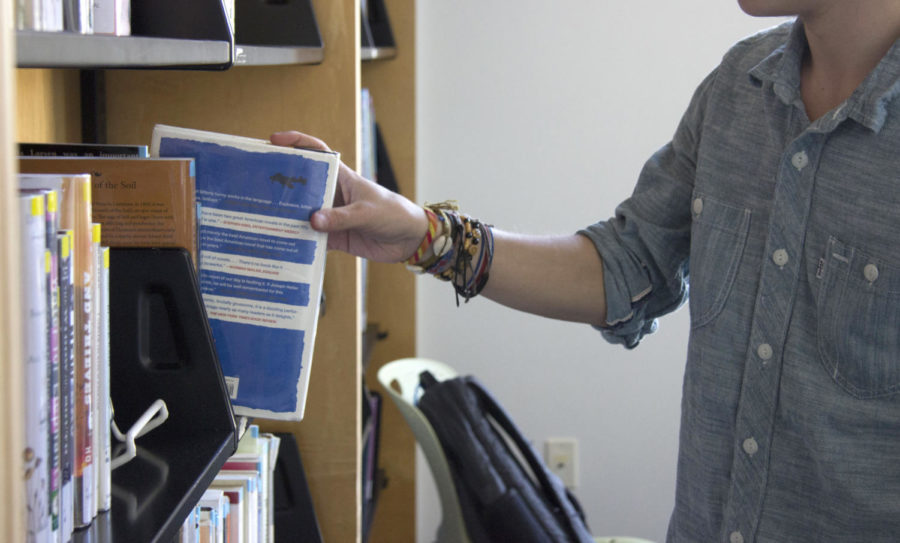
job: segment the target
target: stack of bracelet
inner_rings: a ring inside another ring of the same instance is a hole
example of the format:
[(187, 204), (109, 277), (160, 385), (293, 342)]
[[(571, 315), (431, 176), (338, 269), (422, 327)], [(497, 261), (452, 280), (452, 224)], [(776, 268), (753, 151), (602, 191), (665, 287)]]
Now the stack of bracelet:
[[(413, 256), (406, 263), (410, 269), (419, 273), (428, 273), (453, 284), (458, 306), (460, 295), (466, 301), (479, 294), (487, 283), (494, 250), (494, 243), (491, 226), (459, 213), (455, 203), (445, 202), (437, 204), (426, 204), (424, 208), (429, 220), (429, 228), (423, 241)], [(428, 258), (423, 260), (429, 249), (431, 253)]]

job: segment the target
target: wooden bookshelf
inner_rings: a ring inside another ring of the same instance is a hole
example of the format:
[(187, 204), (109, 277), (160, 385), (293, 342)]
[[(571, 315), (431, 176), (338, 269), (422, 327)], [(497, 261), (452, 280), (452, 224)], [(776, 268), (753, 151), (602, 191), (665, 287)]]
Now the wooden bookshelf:
[[(370, 90), (374, 105), (375, 115), (385, 141), (401, 194), (415, 201), (415, 88), (415, 0), (383, 0), (394, 35), (396, 53), (389, 58), (367, 60), (362, 62), (362, 85)], [(376, 505), (369, 543), (415, 542), (415, 440), (407, 424), (387, 393), (382, 391), (383, 404), (380, 463), (388, 479), (387, 487), (382, 491)], [(415, 276), (402, 266), (376, 263), (369, 263), (367, 299), (368, 320), (388, 335), (373, 347), (371, 361), (366, 371), (366, 384), (375, 391), (380, 388), (376, 375), (379, 368), (389, 361), (415, 355)]]
[[(107, 142), (148, 144), (153, 124), (160, 123), (263, 138), (278, 130), (296, 129), (318, 136), (340, 152), (345, 163), (358, 167), (360, 127), (359, 91), (364, 83), (375, 92), (379, 119), (404, 196), (415, 198), (414, 0), (387, 0), (398, 48), (393, 58), (361, 61), (359, 0), (313, 0), (313, 5), (325, 48), (311, 57), (296, 50), (258, 50), (257, 60), (222, 71), (196, 71), (164, 68), (166, 62), (156, 62), (152, 70), (113, 69), (104, 71)], [(299, 423), (259, 422), (264, 430), (292, 432), (300, 448), (325, 541), (361, 541), (360, 494), (361, 447), (360, 440), (361, 331), (359, 327), (360, 297), (360, 263), (354, 258), (334, 251), (328, 255), (325, 283), (326, 311), (319, 324), (305, 420)], [(0, 34), (0, 106), (8, 112), (0, 129), (3, 151), (0, 160), (8, 180), (14, 179), (15, 141), (81, 141), (81, 68), (91, 68), (104, 62), (87, 62), (75, 53), (63, 68), (17, 68), (14, 43), (29, 43), (11, 31), (8, 18)], [(386, 401), (379, 461), (389, 479), (377, 506), (371, 541), (411, 542), (415, 540), (414, 442), (411, 434), (391, 403)], [(372, 370), (391, 359), (415, 354), (414, 279), (402, 266), (370, 266), (368, 312), (389, 336), (374, 348)], [(0, 375), (4, 406), (9, 413), (21, 412), (21, 374), (13, 363), (21, 347), (18, 324), (8, 315), (0, 316), (0, 341), (3, 357)], [(21, 424), (12, 416), (0, 423), (3, 440), (1, 460), (6, 461), (1, 490), (11, 497), (23, 496), (20, 474)], [(3, 541), (24, 541), (24, 499), (10, 498), (0, 510), (0, 531)], [(0, 269), (0, 297), (8, 308), (17, 306), (17, 277), (12, 258), (5, 258)], [(4, 243), (15, 248), (17, 226), (12, 206), (15, 182), (5, 182)], [(48, 53), (29, 50), (28, 55), (40, 55), (34, 65), (59, 66)], [(5, 19), (13, 14), (12, 0), (0, 0)], [(374, 372), (367, 382), (375, 387)]]

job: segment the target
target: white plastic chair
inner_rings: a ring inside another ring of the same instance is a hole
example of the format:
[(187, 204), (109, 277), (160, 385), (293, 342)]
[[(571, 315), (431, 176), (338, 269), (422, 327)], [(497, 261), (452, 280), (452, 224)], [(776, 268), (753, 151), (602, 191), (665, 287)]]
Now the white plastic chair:
[[(442, 511), (442, 519), (436, 537), (436, 543), (470, 543), (459, 503), (455, 486), (445, 454), (431, 425), (423, 413), (415, 406), (420, 389), (420, 373), (428, 370), (438, 382), (459, 376), (456, 371), (445, 363), (423, 358), (406, 358), (393, 361), (382, 366), (377, 373), (378, 380), (388, 392), (409, 425), (429, 464), (438, 490)], [(627, 537), (595, 537), (596, 543), (654, 543), (647, 540)]]
[[(406, 358), (391, 362), (380, 368), (377, 374), (378, 380), (388, 392), (409, 425), (428, 462), (437, 487), (442, 510), (442, 519), (436, 537), (436, 543), (470, 543), (466, 530), (455, 487), (447, 460), (436, 434), (425, 416), (416, 406), (416, 400), (419, 389), (419, 376), (422, 371), (429, 371), (439, 381), (456, 377), (457, 373), (450, 367), (440, 362), (421, 358)], [(392, 382), (397, 384), (399, 391), (393, 387)]]

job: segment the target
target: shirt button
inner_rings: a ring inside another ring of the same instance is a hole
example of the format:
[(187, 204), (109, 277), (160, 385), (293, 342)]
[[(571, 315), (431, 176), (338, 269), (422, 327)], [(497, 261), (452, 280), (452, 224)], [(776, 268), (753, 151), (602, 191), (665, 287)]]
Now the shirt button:
[(780, 267), (782, 267), (786, 265), (789, 259), (788, 252), (784, 249), (778, 249), (773, 252), (772, 258), (774, 263)]
[(863, 270), (864, 275), (866, 279), (870, 282), (874, 282), (878, 278), (879, 274), (878, 267), (874, 264), (869, 263), (865, 266)]
[(763, 343), (758, 346), (757, 353), (760, 358), (764, 361), (770, 360), (773, 355), (773, 350), (771, 346), (767, 343)]
[(729, 538), (729, 542), (732, 543), (743, 543), (744, 539), (742, 535), (739, 531), (734, 531), (730, 534)]
[(753, 437), (743, 440), (742, 447), (745, 453), (752, 456), (758, 451), (758, 444)]
[(793, 155), (791, 161), (793, 165), (797, 170), (801, 170), (806, 167), (809, 161), (807, 154), (803, 151), (799, 151)]
[(696, 215), (700, 215), (703, 209), (703, 202), (701, 198), (697, 198), (693, 201), (692, 205), (692, 209), (694, 214)]

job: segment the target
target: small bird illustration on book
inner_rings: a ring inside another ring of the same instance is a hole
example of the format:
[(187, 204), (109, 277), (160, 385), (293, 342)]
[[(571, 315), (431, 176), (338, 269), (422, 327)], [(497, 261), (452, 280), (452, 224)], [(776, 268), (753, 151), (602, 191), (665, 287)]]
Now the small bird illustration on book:
[(294, 188), (294, 183), (299, 183), (302, 185), (307, 185), (307, 179), (301, 176), (293, 177), (287, 176), (281, 173), (277, 173), (269, 177), (270, 181), (279, 183), (288, 188)]

